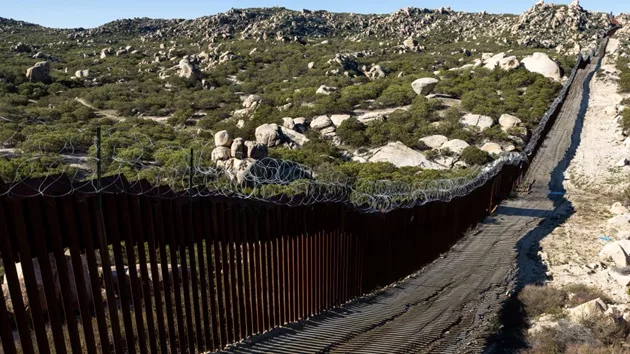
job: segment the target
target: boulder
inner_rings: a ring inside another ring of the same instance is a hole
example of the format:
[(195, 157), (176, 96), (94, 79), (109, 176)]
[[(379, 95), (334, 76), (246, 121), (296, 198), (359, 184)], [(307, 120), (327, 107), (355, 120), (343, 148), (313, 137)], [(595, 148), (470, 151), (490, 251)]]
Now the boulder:
[(315, 62), (309, 62), (307, 67), (309, 68), (307, 69), (313, 69), (315, 66)]
[(302, 146), (308, 142), (309, 140), (306, 136), (292, 129), (291, 129), (284, 127), (280, 127), (281, 131), (285, 138), (286, 138), (291, 142), (292, 142), (301, 147)]
[[(49, 265), (53, 279), (54, 289), (45, 289), (39, 259), (33, 257), (33, 268), (39, 301), (41, 308), (45, 314), (48, 309), (46, 298), (46, 292), (52, 292), (57, 299), (61, 300), (61, 292), (60, 283), (55, 279), (58, 279), (58, 269), (54, 254), (49, 253)], [(69, 251), (65, 251), (64, 255), (66, 263), (70, 289), (69, 288), (70, 300), (77, 305), (79, 297), (77, 290), (72, 261)], [(15, 264), (17, 276), (23, 303), (27, 312), (30, 308), (29, 300), (25, 284), (24, 271), (20, 262)], [(86, 289), (87, 300), (90, 307), (93, 303), (93, 295), (90, 280), (86, 254), (80, 255), (83, 271), (83, 279)], [(14, 312), (14, 308), (9, 293), (8, 281), (5, 273), (2, 285), (2, 290), (8, 312)], [(100, 257), (96, 254), (96, 259), (97, 265), (100, 264)]]
[(613, 116), (612, 117), (616, 116), (618, 112), (617, 111), (617, 106), (615, 105), (611, 106), (609, 106), (604, 109), (604, 113), (609, 116)]
[(256, 95), (249, 95), (243, 102), (243, 107), (249, 109), (259, 104), (262, 100), (262, 99), (260, 96)]
[(26, 44), (20, 42), (14, 46), (10, 47), (13, 48), (11, 49), (19, 53), (28, 53), (32, 52), (32, 48)]
[(490, 154), (498, 155), (502, 153), (503, 150), (500, 144), (489, 142), (483, 145), (480, 149)]
[(246, 184), (247, 180), (247, 175), (254, 163), (253, 159), (237, 159), (233, 158), (226, 161), (224, 169), (227, 176), (232, 182), (239, 184)]
[(459, 120), (465, 126), (474, 126), (478, 127), (481, 132), (493, 126), (494, 121), (491, 117), (487, 116), (472, 114), (468, 113)]
[(88, 69), (84, 69), (86, 70), (80, 70), (75, 72), (75, 77), (79, 79), (85, 79), (90, 77), (91, 75), (91, 71)]
[(321, 116), (316, 117), (311, 121), (310, 126), (311, 128), (319, 130), (332, 126), (333, 124), (332, 120), (327, 116), (323, 115)]
[(268, 149), (266, 145), (251, 141), (245, 141), (245, 145), (247, 150), (247, 155), (249, 158), (256, 159), (262, 159), (267, 157), (268, 155)]
[(321, 130), (320, 129), (320, 134), (325, 135), (330, 135), (336, 132), (336, 128), (334, 126), (330, 126), (330, 127), (325, 128)]
[(630, 214), (625, 214), (621, 215), (618, 215), (613, 217), (607, 221), (607, 224), (614, 227), (618, 227), (622, 228), (630, 226)]
[(607, 310), (607, 305), (599, 298), (595, 299), (587, 302), (567, 310), (569, 318), (570, 319), (575, 322), (581, 322), (585, 320), (591, 319), (598, 316), (602, 316)]
[(222, 146), (219, 146), (214, 149), (211, 154), (211, 158), (213, 162), (222, 161), (228, 160), (231, 156), (231, 152), (230, 148)]
[(230, 152), (231, 152), (231, 156), (237, 159), (242, 159), (247, 158), (247, 148), (244, 143), (244, 139), (240, 138), (237, 138), (232, 141)]
[(229, 51), (222, 53), (219, 58), (219, 64), (223, 64), (230, 61), (236, 60), (238, 57), (236, 54), (230, 51)]
[(50, 80), (50, 62), (46, 61), (37, 63), (32, 67), (28, 68), (26, 74), (27, 79), (31, 82), (44, 82)]
[[(66, 259), (66, 263), (67, 267), (70, 286), (70, 292), (72, 301), (76, 304), (80, 303), (79, 302), (79, 293), (77, 292), (76, 281), (74, 270), (72, 264), (72, 260), (70, 250), (66, 250), (64, 253)], [(94, 300), (93, 295), (90, 278), (87, 257), (86, 253), (80, 255), (82, 269), (83, 273), (83, 281), (85, 285), (88, 304), (91, 306)], [(95, 256), (97, 265), (100, 265), (101, 263), (100, 255), (97, 253)]]
[(411, 36), (404, 40), (403, 42), (403, 46), (406, 48), (413, 50), (417, 50), (418, 46), (418, 42)]
[(280, 144), (282, 139), (280, 128), (277, 124), (264, 124), (256, 128), (255, 133), (257, 143), (263, 144), (269, 147), (272, 147)]
[(603, 247), (599, 254), (600, 260), (605, 261), (612, 261), (618, 267), (622, 268), (626, 267), (630, 265), (628, 261), (628, 252), (630, 252), (630, 240), (621, 240), (608, 243)]
[(523, 121), (517, 117), (507, 114), (502, 114), (500, 118), (499, 119), (499, 123), (501, 127), (504, 131), (518, 126)]
[(287, 128), (288, 129), (292, 129), (295, 127), (295, 123), (293, 119), (294, 118), (289, 117), (285, 117), (284, 119), (283, 117), (283, 127)]
[(528, 71), (541, 74), (544, 76), (554, 80), (558, 81), (562, 78), (560, 66), (546, 54), (538, 52), (526, 57), (522, 61), (523, 64)]
[(215, 146), (218, 147), (231, 147), (232, 141), (231, 137), (228, 131), (224, 130), (216, 133), (214, 137), (215, 141)]
[(510, 70), (518, 68), (520, 64), (519, 60), (514, 56), (510, 56), (499, 60), (498, 64), (500, 68), (507, 71)]
[(368, 71), (364, 74), (371, 80), (374, 80), (381, 79), (386, 77), (386, 73), (383, 71), (381, 66), (379, 65), (375, 65)]
[(103, 48), (100, 53), (100, 57), (101, 59), (105, 59), (107, 56), (111, 54), (112, 50), (111, 48)]
[(454, 139), (449, 141), (442, 145), (441, 149), (447, 149), (454, 153), (458, 155), (461, 155), (463, 151), (466, 147), (470, 146), (468, 143), (462, 140), (458, 139)]
[(293, 121), (295, 125), (292, 129), (300, 133), (306, 133), (306, 132), (308, 129), (308, 127), (306, 123), (306, 118), (302, 117), (298, 117), (294, 119), (293, 120)]
[(337, 127), (341, 125), (344, 121), (350, 118), (351, 118), (351, 116), (346, 114), (335, 114), (330, 117), (330, 119), (335, 126)]
[(499, 65), (500, 60), (504, 59), (505, 57), (505, 53), (501, 53), (497, 54), (489, 58), (485, 59), (484, 63), (484, 67), (487, 69), (492, 70), (497, 66)]
[(618, 202), (616, 202), (611, 206), (610, 211), (612, 214), (617, 215), (629, 214), (630, 212), (622, 203)]
[(431, 93), (439, 81), (438, 79), (429, 77), (425, 77), (427, 78), (421, 78), (416, 80), (412, 83), (412, 87), (416, 94), (421, 95), (425, 95), (425, 96)]
[(197, 79), (201, 78), (202, 75), (200, 71), (186, 58), (182, 59), (181, 59), (178, 65), (179, 70), (178, 75), (180, 77), (188, 79)]
[(430, 161), (420, 152), (414, 150), (406, 146), (400, 142), (392, 142), (383, 147), (374, 150), (374, 155), (367, 160), (370, 162), (386, 162), (391, 163), (397, 167), (403, 167), (407, 166), (420, 167), (428, 169), (444, 169), (444, 167)]
[(449, 139), (445, 136), (441, 135), (434, 135), (430, 136), (419, 139), (420, 142), (422, 142), (429, 147), (433, 149), (437, 149), (442, 147), (448, 140)]
[(622, 158), (617, 162), (615, 166), (618, 167), (624, 167), (630, 164), (630, 161), (626, 158)]
[[(35, 277), (35, 281), (37, 288), (37, 292), (39, 299), (40, 306), (44, 312), (47, 312), (46, 294), (46, 290), (43, 283), (39, 261), (37, 258), (33, 258), (33, 266)], [(26, 311), (30, 311), (30, 304), (25, 282), (24, 271), (20, 262), (15, 264), (17, 276), (23, 303)], [(5, 273), (2, 285), (2, 289), (6, 304), (7, 310), (12, 313), (14, 313), (14, 307), (10, 296), (9, 295), (9, 282)], [(57, 271), (56, 266), (51, 265), (57, 264), (54, 261), (54, 256), (50, 253), (51, 267), (53, 278), (57, 278)], [(59, 299), (60, 293), (60, 288), (57, 281), (55, 283), (54, 295)]]
[(321, 86), (320, 86), (316, 92), (316, 94), (329, 95), (339, 90), (335, 87), (331, 87), (323, 85)]

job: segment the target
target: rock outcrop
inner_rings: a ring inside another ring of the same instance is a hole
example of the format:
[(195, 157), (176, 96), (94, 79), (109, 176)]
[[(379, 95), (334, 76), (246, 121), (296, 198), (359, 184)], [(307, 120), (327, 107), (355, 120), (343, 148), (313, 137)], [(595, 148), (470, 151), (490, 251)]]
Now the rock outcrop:
[(558, 81), (562, 78), (561, 69), (557, 63), (550, 58), (547, 54), (538, 52), (526, 57), (521, 61), (526, 69), (531, 72), (538, 73), (544, 76), (552, 79)]
[(375, 149), (373, 156), (369, 158), (368, 162), (386, 162), (391, 163), (397, 167), (407, 167), (405, 166), (421, 167), (427, 169), (444, 169), (444, 167), (428, 160), (425, 155), (406, 146), (400, 142), (392, 142), (380, 148)]
[(50, 80), (50, 62), (46, 61), (37, 63), (32, 67), (28, 68), (26, 75), (27, 79), (31, 82), (45, 82)]
[(420, 139), (419, 141), (422, 142), (429, 147), (433, 149), (438, 149), (442, 147), (447, 141), (448, 143), (448, 139), (446, 136), (440, 135), (434, 135), (426, 137)]
[(487, 116), (472, 114), (467, 114), (461, 118), (460, 121), (464, 126), (473, 127), (477, 127), (481, 132), (493, 126), (494, 125), (494, 121), (491, 117)]
[(428, 78), (421, 78), (413, 82), (412, 85), (414, 92), (419, 95), (429, 95), (433, 90), (439, 81), (438, 79), (434, 78), (426, 77)]

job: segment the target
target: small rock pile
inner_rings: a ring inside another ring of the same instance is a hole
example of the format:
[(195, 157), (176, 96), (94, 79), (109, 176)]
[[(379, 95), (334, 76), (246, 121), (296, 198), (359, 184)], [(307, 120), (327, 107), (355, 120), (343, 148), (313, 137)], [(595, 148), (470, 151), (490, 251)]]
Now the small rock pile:
[(215, 134), (215, 148), (212, 152), (211, 156), (212, 160), (218, 168), (223, 169), (227, 177), (233, 182), (240, 184), (245, 183), (246, 174), (253, 164), (255, 160), (266, 158), (268, 154), (267, 145), (258, 142), (246, 141), (241, 138), (232, 139), (230, 135), (227, 131), (220, 131)]
[(334, 145), (338, 146), (342, 144), (341, 138), (337, 134), (336, 130), (343, 122), (352, 116), (345, 114), (337, 114), (335, 115), (324, 115), (313, 118), (310, 124), (310, 128), (318, 131), (323, 138), (331, 141)]

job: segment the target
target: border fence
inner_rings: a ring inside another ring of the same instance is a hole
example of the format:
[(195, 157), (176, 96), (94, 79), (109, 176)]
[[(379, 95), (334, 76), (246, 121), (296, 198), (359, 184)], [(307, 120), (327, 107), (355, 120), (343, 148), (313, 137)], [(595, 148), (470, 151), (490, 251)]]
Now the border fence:
[[(144, 181), (129, 183), (120, 175), (77, 186), (63, 176), (0, 186), (0, 251), (5, 274), (0, 305), (0, 336), (4, 353), (128, 352), (152, 353), (213, 351), (284, 324), (309, 317), (397, 281), (430, 262), (451, 247), (515, 189), (560, 110), (578, 70), (590, 62), (590, 57), (580, 56), (565, 86), (537, 127), (524, 153), (507, 154), (485, 168), (477, 179), (446, 189), (437, 188), (423, 192), (399, 190), (398, 198), (370, 206), (374, 196), (365, 199), (368, 206), (340, 201), (316, 202), (292, 203), (239, 198), (238, 192), (228, 197), (200, 187), (177, 192), (167, 187), (155, 187)], [(42, 190), (44, 184), (46, 193), (31, 193)]]

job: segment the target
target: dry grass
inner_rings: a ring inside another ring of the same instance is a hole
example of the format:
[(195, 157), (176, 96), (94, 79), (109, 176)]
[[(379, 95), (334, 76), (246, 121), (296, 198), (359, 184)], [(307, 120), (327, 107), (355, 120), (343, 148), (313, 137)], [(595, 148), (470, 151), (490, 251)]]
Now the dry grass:
[(629, 352), (625, 347), (626, 338), (630, 332), (630, 325), (624, 321), (617, 322), (606, 316), (599, 316), (577, 323), (573, 323), (566, 321), (562, 322), (557, 328), (549, 328), (544, 331), (539, 332), (529, 338), (530, 349), (524, 352), (529, 354), (558, 353), (573, 353), (577, 354), (596, 353), (627, 353)]
[[(578, 323), (571, 322), (567, 319), (561, 319), (557, 327), (547, 328), (529, 336), (528, 341), (530, 348), (523, 353), (532, 354), (549, 354), (562, 353), (587, 354), (630, 353), (626, 347), (626, 341), (630, 332), (630, 324), (622, 319), (616, 320), (606, 315), (601, 315), (583, 320)], [(573, 307), (598, 298), (609, 304), (614, 302), (599, 289), (580, 284), (566, 286), (562, 288), (555, 288), (548, 286), (526, 286), (520, 293), (518, 299), (522, 302), (529, 319), (545, 314), (560, 315), (564, 307)]]
[(567, 301), (567, 293), (563, 290), (547, 286), (527, 285), (521, 291), (518, 296), (519, 301), (523, 304), (525, 310), (529, 318), (534, 318), (546, 313), (547, 314), (561, 314), (563, 308)]
[(566, 305), (569, 307), (574, 307), (589, 301), (599, 298), (607, 304), (613, 304), (614, 302), (611, 298), (606, 295), (603, 291), (598, 288), (582, 284), (572, 284), (566, 286), (562, 288), (568, 295), (568, 300)]
[(615, 302), (599, 289), (594, 287), (582, 284), (571, 284), (561, 288), (557, 288), (548, 286), (528, 285), (520, 292), (518, 298), (522, 303), (529, 318), (535, 318), (543, 314), (560, 315), (564, 307), (574, 307), (589, 301), (599, 298), (607, 304), (611, 304)]

